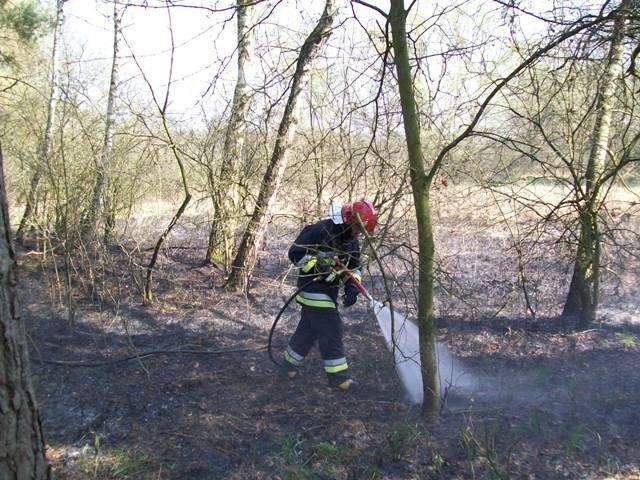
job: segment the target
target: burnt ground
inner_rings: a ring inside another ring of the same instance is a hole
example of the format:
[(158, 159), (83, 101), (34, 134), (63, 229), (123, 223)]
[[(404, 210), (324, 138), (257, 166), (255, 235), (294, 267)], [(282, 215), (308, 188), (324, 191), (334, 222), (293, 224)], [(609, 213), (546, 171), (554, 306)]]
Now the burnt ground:
[[(44, 267), (37, 255), (20, 255), (21, 312), (29, 335), (33, 375), (53, 472), (60, 479), (462, 479), (474, 478), (579, 479), (640, 479), (640, 324), (605, 322), (583, 332), (556, 318), (528, 318), (448, 316), (439, 320), (438, 335), (475, 381), (473, 390), (448, 389), (439, 420), (431, 425), (420, 418), (420, 409), (405, 402), (401, 386), (371, 311), (363, 300), (343, 315), (346, 324), (345, 343), (352, 371), (361, 388), (355, 393), (335, 392), (326, 386), (316, 350), (307, 360), (303, 376), (293, 382), (281, 376), (264, 349), (273, 319), (292, 290), (290, 278), (281, 279), (287, 265), (282, 259), (257, 270), (249, 296), (230, 294), (221, 289), (222, 278), (216, 268), (201, 265), (202, 251), (186, 249), (165, 250), (156, 278), (156, 304), (143, 308), (136, 286), (123, 274), (117, 289), (102, 288), (107, 294), (89, 301), (86, 294), (75, 293), (72, 320), (67, 309), (52, 308), (62, 291), (50, 261)], [(288, 308), (274, 338), (278, 352), (295, 325), (296, 307)]]

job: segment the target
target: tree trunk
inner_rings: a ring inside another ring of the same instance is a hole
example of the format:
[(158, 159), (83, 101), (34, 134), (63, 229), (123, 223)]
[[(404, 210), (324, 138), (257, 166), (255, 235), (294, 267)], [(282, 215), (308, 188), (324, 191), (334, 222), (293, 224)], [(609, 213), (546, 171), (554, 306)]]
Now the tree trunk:
[(239, 176), (238, 167), (242, 158), (250, 99), (249, 88), (246, 76), (246, 72), (251, 56), (252, 25), (250, 25), (254, 2), (247, 0), (237, 0), (237, 9), (238, 72), (229, 122), (226, 130), (220, 175), (216, 184), (211, 184), (214, 210), (214, 216), (210, 231), (206, 260), (213, 263), (223, 263), (226, 269), (230, 266), (235, 245), (235, 234), (239, 207), (238, 194)]
[(105, 186), (108, 182), (112, 155), (116, 111), (115, 104), (118, 87), (118, 74), (119, 66), (118, 62), (120, 31), (121, 31), (122, 9), (118, 0), (114, 0), (113, 13), (113, 58), (110, 79), (103, 145), (91, 202), (87, 210), (83, 224), (83, 235), (93, 235), (98, 239), (98, 231), (101, 220), (104, 216), (104, 194)]
[(39, 159), (37, 159), (30, 185), (30, 189), (27, 195), (26, 206), (16, 234), (16, 240), (21, 243), (33, 225), (36, 208), (39, 198), (39, 191), (43, 175), (49, 167), (53, 141), (53, 127), (55, 114), (59, 96), (59, 63), (64, 17), (63, 5), (65, 0), (57, 0), (56, 19), (53, 38), (51, 70), (50, 75), (50, 87), (45, 132), (40, 146)]
[(0, 478), (8, 480), (47, 479), (51, 477), (45, 456), (45, 448), (41, 424), (31, 381), (24, 327), (17, 314), (14, 288), (16, 284), (15, 256), (11, 240), (6, 192), (4, 180), (2, 150), (0, 144), (0, 413)]
[(408, 51), (406, 25), (406, 13), (403, 0), (391, 0), (388, 20), (391, 27), (394, 54), (402, 112), (410, 166), (411, 182), (418, 228), (418, 252), (419, 263), (418, 308), (417, 319), (419, 330), (423, 386), (423, 415), (432, 420), (439, 412), (440, 402), (436, 355), (435, 318), (433, 306), (434, 292), (434, 256), (435, 248), (431, 216), (430, 193), (430, 182), (426, 174), (420, 136), (420, 127), (418, 118)]
[(616, 84), (622, 72), (622, 59), (627, 21), (632, 0), (623, 0), (614, 23), (613, 35), (605, 69), (597, 98), (594, 129), (592, 143), (585, 175), (585, 188), (582, 200), (579, 205), (579, 224), (580, 230), (573, 275), (562, 314), (578, 316), (582, 327), (587, 327), (595, 320), (599, 299), (600, 261), (601, 241), (598, 220), (601, 203), (602, 176), (606, 162), (615, 97)]
[(275, 146), (261, 186), (256, 205), (233, 262), (231, 271), (227, 281), (227, 288), (238, 291), (246, 291), (251, 274), (255, 265), (259, 246), (264, 235), (271, 207), (277, 196), (281, 180), (286, 169), (290, 147), (295, 131), (295, 126), (297, 122), (297, 110), (298, 98), (308, 79), (308, 72), (310, 64), (319, 52), (322, 45), (331, 33), (331, 27), (336, 13), (335, 0), (326, 0), (324, 11), (314, 29), (306, 39), (299, 54), (289, 96), (278, 131)]

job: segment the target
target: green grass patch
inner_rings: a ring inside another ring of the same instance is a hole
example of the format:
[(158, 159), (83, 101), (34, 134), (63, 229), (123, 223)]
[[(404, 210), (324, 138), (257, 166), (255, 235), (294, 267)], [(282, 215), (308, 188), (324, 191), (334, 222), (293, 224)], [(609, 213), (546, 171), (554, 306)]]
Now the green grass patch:
[(271, 456), (271, 460), (278, 469), (282, 479), (301, 480), (323, 478), (344, 478), (346, 466), (350, 465), (351, 457), (348, 448), (334, 442), (322, 441), (315, 444), (304, 440), (300, 433), (293, 434), (279, 434), (274, 436), (277, 451)]
[(155, 473), (154, 460), (148, 453), (133, 449), (101, 449), (99, 443), (99, 439), (94, 442), (94, 448), (85, 450), (78, 460), (78, 466), (85, 475), (87, 479), (96, 480), (138, 480), (152, 478), (158, 474)]
[(617, 333), (616, 336), (617, 340), (625, 347), (635, 347), (640, 345), (640, 340), (637, 335), (625, 332)]
[(583, 443), (588, 432), (588, 428), (584, 425), (580, 424), (573, 429), (568, 432), (564, 440), (563, 444), (564, 450), (567, 455), (571, 457), (578, 453)]
[(296, 433), (297, 434), (278, 434), (274, 436), (274, 440), (278, 448), (277, 457), (283, 462), (288, 465), (298, 465), (304, 462), (303, 453), (304, 455), (302, 436)]
[(409, 446), (413, 445), (420, 432), (416, 423), (410, 419), (406, 419), (406, 420), (395, 423), (392, 427), (387, 437), (393, 461), (400, 461)]

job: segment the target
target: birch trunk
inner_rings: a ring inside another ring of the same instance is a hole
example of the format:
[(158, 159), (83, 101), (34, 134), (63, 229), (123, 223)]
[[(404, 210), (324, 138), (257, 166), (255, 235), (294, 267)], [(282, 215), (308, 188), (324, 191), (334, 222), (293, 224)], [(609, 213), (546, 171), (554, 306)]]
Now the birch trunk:
[(247, 78), (247, 69), (251, 59), (252, 26), (250, 22), (254, 8), (254, 2), (247, 0), (237, 0), (237, 17), (238, 67), (237, 78), (229, 122), (226, 130), (220, 175), (216, 183), (215, 179), (211, 178), (212, 197), (214, 209), (214, 217), (210, 228), (209, 243), (207, 250), (206, 260), (213, 263), (222, 263), (227, 270), (230, 265), (235, 245), (235, 234), (239, 209), (239, 166), (241, 161), (245, 139), (248, 112), (251, 98)]
[(423, 416), (433, 420), (439, 412), (440, 401), (437, 370), (434, 303), (434, 254), (435, 250), (430, 199), (430, 178), (425, 173), (425, 165), (421, 145), (420, 128), (413, 86), (407, 41), (406, 22), (406, 13), (403, 0), (391, 0), (388, 20), (391, 27), (395, 64), (398, 77), (398, 85), (410, 167), (411, 182), (418, 230), (418, 244), (419, 271), (417, 320), (419, 329), (420, 355), (422, 368), (423, 386)]
[(118, 60), (120, 35), (121, 31), (122, 9), (119, 0), (114, 0), (113, 13), (113, 58), (110, 78), (103, 145), (91, 202), (87, 210), (83, 225), (83, 234), (94, 234), (96, 239), (101, 220), (104, 216), (104, 196), (105, 186), (109, 180), (110, 167), (112, 155), (116, 113), (115, 102), (118, 90), (119, 66)]
[(585, 175), (584, 197), (579, 207), (579, 224), (580, 230), (573, 275), (562, 314), (579, 316), (581, 326), (587, 327), (595, 320), (599, 299), (601, 238), (598, 219), (601, 206), (602, 176), (605, 168), (614, 106), (616, 84), (622, 72), (622, 58), (624, 50), (624, 37), (626, 32), (629, 13), (633, 0), (623, 0), (620, 6), (618, 15), (615, 20), (610, 48), (596, 104), (596, 116), (592, 138), (592, 143)]
[(15, 256), (10, 235), (10, 225), (4, 181), (2, 152), (0, 144), (0, 413), (0, 478), (8, 480), (32, 479), (37, 480), (51, 478), (45, 455), (45, 448), (41, 424), (31, 383), (24, 327), (18, 316), (16, 309), (15, 287), (16, 283)]
[(322, 46), (331, 33), (331, 28), (337, 9), (334, 0), (326, 0), (324, 11), (314, 29), (309, 35), (302, 46), (298, 58), (287, 103), (279, 127), (273, 152), (262, 182), (257, 201), (252, 216), (246, 229), (233, 262), (231, 271), (226, 284), (229, 289), (239, 291), (247, 291), (250, 277), (256, 262), (258, 250), (263, 238), (271, 208), (277, 197), (281, 181), (287, 166), (289, 152), (298, 119), (297, 107), (300, 94), (308, 80), (310, 64), (318, 54)]
[(39, 193), (43, 175), (49, 167), (53, 141), (53, 127), (55, 114), (59, 96), (59, 74), (60, 50), (64, 20), (64, 0), (57, 0), (56, 7), (56, 20), (53, 37), (51, 69), (50, 74), (50, 86), (45, 129), (40, 147), (39, 158), (36, 163), (30, 185), (30, 189), (27, 195), (26, 206), (16, 234), (16, 240), (21, 243), (27, 234), (33, 227), (36, 206), (39, 199)]

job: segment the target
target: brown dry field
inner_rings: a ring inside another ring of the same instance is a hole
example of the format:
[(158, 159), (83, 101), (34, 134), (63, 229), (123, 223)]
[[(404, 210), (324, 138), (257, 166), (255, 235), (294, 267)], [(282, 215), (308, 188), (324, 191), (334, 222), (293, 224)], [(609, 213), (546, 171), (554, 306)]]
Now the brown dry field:
[[(206, 220), (193, 212), (179, 224), (164, 246), (155, 277), (156, 304), (143, 308), (133, 272), (150, 257), (149, 248), (168, 217), (141, 216), (128, 227), (137, 237), (112, 250), (109, 262), (95, 266), (93, 294), (88, 294), (88, 275), (73, 283), (74, 316), (60, 306), (65, 290), (57, 287), (66, 279), (62, 258), (48, 255), (46, 261), (30, 250), (19, 250), (19, 287), (21, 315), (27, 327), (32, 369), (50, 459), (56, 478), (67, 479), (509, 479), (640, 479), (640, 267), (634, 257), (606, 258), (599, 323), (580, 331), (572, 320), (558, 317), (570, 278), (570, 264), (565, 247), (550, 240), (553, 232), (543, 232), (537, 245), (525, 243), (527, 287), (535, 317), (528, 313), (517, 278), (518, 264), (512, 243), (516, 222), (504, 223), (506, 209), (497, 210), (489, 197), (460, 192), (439, 192), (434, 211), (438, 250), (438, 337), (462, 365), (466, 376), (474, 379), (474, 389), (447, 388), (441, 414), (435, 425), (423, 422), (418, 408), (407, 403), (370, 307), (362, 298), (354, 308), (343, 310), (347, 356), (360, 389), (346, 394), (328, 389), (316, 350), (307, 359), (303, 377), (292, 382), (281, 376), (264, 349), (273, 319), (294, 289), (285, 252), (300, 225), (273, 223), (247, 296), (225, 292), (221, 287), (224, 278), (216, 268), (202, 264), (207, 235)], [(412, 290), (405, 276), (407, 262), (389, 261), (399, 311), (412, 316)], [(290, 306), (273, 339), (279, 351), (294, 327), (298, 308)], [(638, 232), (639, 217), (613, 213), (611, 218)], [(383, 295), (374, 268), (372, 277), (364, 276), (375, 296)], [(142, 253), (127, 256), (137, 245)]]

